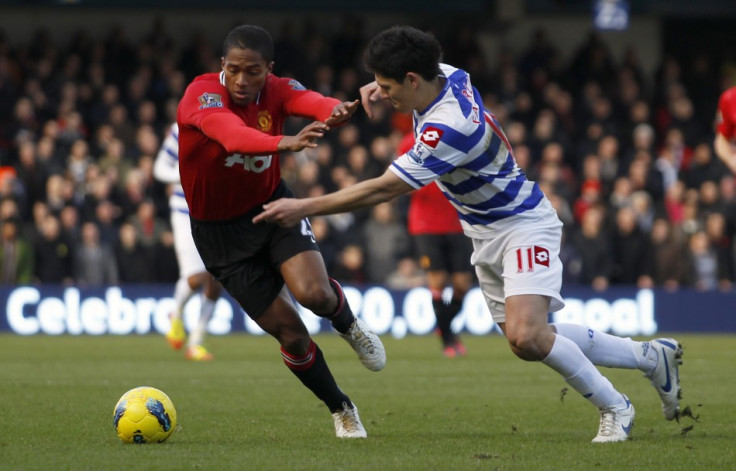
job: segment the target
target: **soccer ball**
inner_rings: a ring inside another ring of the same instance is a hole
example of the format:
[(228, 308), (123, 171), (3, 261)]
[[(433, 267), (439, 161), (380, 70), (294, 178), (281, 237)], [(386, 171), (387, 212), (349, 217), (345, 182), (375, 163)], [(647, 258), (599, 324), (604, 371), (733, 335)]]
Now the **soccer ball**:
[(169, 397), (162, 391), (153, 387), (141, 386), (128, 391), (120, 398), (115, 407), (113, 415), (113, 424), (120, 439), (126, 443), (159, 443), (165, 441), (173, 432), (177, 424), (177, 416), (175, 408)]

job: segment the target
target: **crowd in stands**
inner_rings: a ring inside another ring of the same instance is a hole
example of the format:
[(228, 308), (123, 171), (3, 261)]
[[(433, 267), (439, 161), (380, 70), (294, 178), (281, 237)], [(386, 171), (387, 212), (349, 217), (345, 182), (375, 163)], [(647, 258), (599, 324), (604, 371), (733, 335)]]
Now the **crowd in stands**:
[[(685, 285), (700, 290), (731, 289), (735, 278), (736, 182), (713, 153), (714, 119), (719, 94), (729, 83), (719, 66), (703, 57), (686, 63), (665, 56), (654, 75), (645, 73), (633, 48), (619, 61), (596, 33), (587, 36), (572, 59), (565, 61), (546, 31), (536, 31), (523, 54), (500, 50), (496, 66), (488, 66), (473, 29), (464, 29), (442, 39), (446, 62), (468, 70), (486, 105), (501, 121), (518, 162), (553, 202), (565, 227), (561, 256), (565, 264), (565, 282), (590, 285), (599, 290), (615, 284), (674, 289)], [(16, 43), (0, 31), (0, 284), (59, 283), (89, 286), (126, 283), (175, 282), (178, 274), (168, 219), (167, 187), (152, 178), (152, 165), (187, 83), (198, 74), (220, 70), (220, 44), (208, 44), (203, 35), (176, 37), (158, 20), (149, 35), (132, 42), (121, 27), (112, 29), (106, 37), (96, 38), (81, 28), (66, 44), (54, 41), (40, 28), (27, 43)], [(416, 264), (405, 222), (407, 197), (355, 213), (316, 218), (311, 222), (331, 275), (345, 283), (385, 283), (398, 289), (422, 285), (425, 279)], [(399, 140), (411, 130), (411, 119), (381, 107), (378, 120), (370, 123), (360, 110), (348, 125), (331, 131), (316, 149), (281, 155), (282, 175), (298, 197), (327, 193), (381, 173), (394, 157)], [(296, 77), (307, 87), (344, 100), (358, 98), (358, 87), (370, 78), (362, 67), (362, 50), (368, 38), (358, 19), (347, 19), (339, 32), (327, 33), (305, 25), (298, 35), (292, 25), (272, 33), (276, 41), (275, 74)], [(295, 133), (303, 123), (295, 119), (287, 124), (287, 133)]]

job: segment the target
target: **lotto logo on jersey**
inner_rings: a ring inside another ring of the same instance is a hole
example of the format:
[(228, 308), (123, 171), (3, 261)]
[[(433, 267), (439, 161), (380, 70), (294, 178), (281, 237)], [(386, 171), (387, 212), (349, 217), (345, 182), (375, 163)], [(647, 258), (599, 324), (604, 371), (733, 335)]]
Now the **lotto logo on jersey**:
[(548, 249), (535, 245), (535, 246), (520, 248), (516, 249), (517, 273), (530, 272), (535, 272), (535, 265), (540, 265), (549, 268), (550, 262), (550, 257)]
[(420, 141), (427, 145), (429, 147), (434, 149), (441, 138), (443, 134), (443, 130), (430, 126), (428, 126), (420, 136)]
[(549, 268), (549, 260), (550, 262), (549, 252), (546, 248), (538, 246), (534, 246), (534, 259), (536, 264), (542, 265)]

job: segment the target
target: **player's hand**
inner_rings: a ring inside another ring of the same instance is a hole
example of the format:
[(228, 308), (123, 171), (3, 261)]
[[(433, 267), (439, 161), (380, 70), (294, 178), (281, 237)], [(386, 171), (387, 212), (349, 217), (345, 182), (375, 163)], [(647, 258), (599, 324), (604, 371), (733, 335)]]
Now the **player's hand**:
[(374, 116), (372, 105), (382, 99), (380, 87), (378, 85), (376, 81), (374, 81), (365, 85), (360, 88), (361, 104), (367, 115), (372, 120)]
[(293, 198), (282, 198), (263, 205), (264, 211), (253, 218), (252, 223), (266, 222), (278, 224), (284, 227), (290, 227), (300, 222), (306, 215), (306, 211), (303, 209), (304, 205), (304, 200)]
[(302, 150), (305, 148), (317, 148), (316, 139), (323, 137), (324, 133), (329, 127), (324, 123), (316, 121), (306, 126), (295, 136), (284, 136), (279, 142), (277, 147), (279, 151), (292, 151), (297, 152)]
[(351, 102), (344, 102), (339, 104), (334, 107), (330, 116), (326, 119), (325, 123), (329, 126), (335, 126), (343, 123), (349, 120), (354, 113), (357, 109), (360, 102), (359, 99)]

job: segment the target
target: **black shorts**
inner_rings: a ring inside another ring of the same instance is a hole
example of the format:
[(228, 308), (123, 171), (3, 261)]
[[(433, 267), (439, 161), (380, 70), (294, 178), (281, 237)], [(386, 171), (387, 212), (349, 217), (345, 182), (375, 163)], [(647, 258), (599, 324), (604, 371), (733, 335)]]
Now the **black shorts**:
[[(223, 286), (251, 318), (255, 319), (267, 309), (279, 294), (285, 283), (280, 273), (280, 265), (293, 256), (308, 250), (319, 250), (307, 219), (302, 220), (301, 224), (288, 228), (265, 222), (253, 224), (251, 219), (263, 211), (260, 205), (242, 216), (224, 221), (200, 221), (191, 219), (191, 224), (193, 239), (206, 268)], [(293, 193), (288, 189), (282, 181), (269, 201), (284, 197), (293, 197)]]
[(415, 245), (421, 268), (428, 271), (446, 271), (449, 273), (472, 272), (472, 267), (470, 261), (472, 250), (472, 243), (463, 233), (454, 233), (452, 234), (422, 234), (414, 236)]

